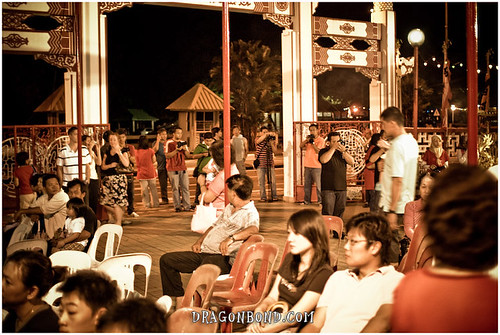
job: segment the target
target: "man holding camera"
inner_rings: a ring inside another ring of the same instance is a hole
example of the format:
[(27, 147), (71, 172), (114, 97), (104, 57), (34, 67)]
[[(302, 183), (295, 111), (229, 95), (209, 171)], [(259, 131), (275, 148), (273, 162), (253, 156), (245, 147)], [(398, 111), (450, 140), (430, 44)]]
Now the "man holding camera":
[[(192, 158), (192, 157), (187, 146), (187, 142), (181, 140), (184, 131), (178, 126), (174, 128), (173, 138), (172, 141), (167, 143), (167, 151), (165, 155), (167, 164), (167, 169), (173, 193), (174, 207), (176, 212), (187, 211), (191, 211), (189, 187), (189, 179), (185, 162), (185, 158)], [(179, 191), (179, 186), (182, 194), (182, 205), (181, 202)]]
[(348, 164), (354, 166), (354, 159), (346, 150), (345, 144), (341, 142), (340, 132), (329, 132), (327, 139), (327, 146), (319, 151), (319, 160), (322, 166), (321, 175), (322, 201), (322, 215), (330, 215), (337, 216), (342, 218), (346, 205), (347, 191), (346, 172)]
[(324, 139), (318, 135), (318, 126), (312, 123), (309, 127), (310, 134), (306, 138), (300, 145), (301, 149), (305, 150), (305, 155), (304, 164), (305, 170), (304, 193), (304, 204), (308, 206), (311, 202), (312, 183), (315, 182), (318, 202), (321, 203), (321, 164), (318, 159), (318, 153), (325, 145)]
[(267, 201), (265, 181), (267, 176), (268, 183), (271, 184), (272, 199), (269, 201), (277, 201), (276, 180), (274, 166), (274, 154), (277, 150), (277, 136), (275, 132), (269, 132), (269, 130), (266, 126), (262, 126), (260, 136), (257, 137), (255, 141), (256, 145), (256, 159), (260, 162), (257, 168), (260, 191), (260, 202), (265, 202)]

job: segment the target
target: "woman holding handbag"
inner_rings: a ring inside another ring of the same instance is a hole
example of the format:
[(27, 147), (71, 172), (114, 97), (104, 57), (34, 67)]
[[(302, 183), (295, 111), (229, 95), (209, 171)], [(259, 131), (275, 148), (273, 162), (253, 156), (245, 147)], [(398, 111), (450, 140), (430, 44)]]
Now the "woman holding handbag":
[[(294, 213), (288, 221), (288, 242), (290, 252), (286, 255), (278, 271), (275, 282), (269, 294), (255, 310), (254, 313), (262, 313), (273, 309), (276, 305), (285, 303), (288, 308), (289, 313), (294, 312), (294, 315), (308, 313), (314, 310), (325, 285), (333, 271), (330, 265), (329, 244), (328, 235), (322, 215), (314, 209), (306, 209)], [(248, 325), (247, 332), (261, 332), (274, 333), (293, 330), (289, 328), (301, 328), (302, 324), (293, 320), (287, 323), (277, 319), (274, 324), (263, 324), (255, 323)]]

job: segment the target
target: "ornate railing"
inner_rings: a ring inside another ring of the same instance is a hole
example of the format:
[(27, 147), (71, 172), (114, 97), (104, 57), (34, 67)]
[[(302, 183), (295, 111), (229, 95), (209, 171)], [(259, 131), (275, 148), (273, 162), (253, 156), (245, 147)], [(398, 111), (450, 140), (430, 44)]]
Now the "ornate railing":
[[(29, 156), (37, 170), (42, 173), (56, 172), (56, 160), (58, 150), (66, 144), (68, 138), (67, 130), (74, 125), (34, 125), (32, 126), (3, 126), (2, 141), (2, 171), (3, 195), (12, 198), (16, 197), (15, 188), (13, 182), (13, 173), (15, 166), (15, 157), (18, 152), (25, 151), (29, 153)], [(109, 129), (109, 124), (82, 125), (82, 134), (90, 135), (95, 140), (102, 144), (102, 134)]]

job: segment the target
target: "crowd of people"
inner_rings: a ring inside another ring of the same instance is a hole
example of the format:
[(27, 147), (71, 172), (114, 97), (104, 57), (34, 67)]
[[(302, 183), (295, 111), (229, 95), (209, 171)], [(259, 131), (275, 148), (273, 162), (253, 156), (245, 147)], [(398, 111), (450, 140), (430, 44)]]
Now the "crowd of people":
[[(314, 318), (308, 321), (292, 319), (287, 322), (253, 322), (245, 325), (246, 332), (498, 332), (498, 281), (490, 273), (498, 264), (498, 178), (482, 168), (460, 164), (445, 164), (442, 152), (436, 149), (439, 141), (433, 140), (434, 163), (418, 177), (418, 146), (412, 135), (405, 132), (403, 114), (392, 106), (381, 114), (383, 134), (374, 134), (366, 153), (367, 175), (373, 177), (369, 195), (370, 211), (355, 215), (345, 222), (344, 253), (348, 269), (336, 271), (331, 266), (330, 237), (322, 216), (331, 215), (342, 216), (345, 208), (346, 166), (354, 163), (337, 131), (329, 133), (324, 145), (318, 138), (317, 125), (310, 125), (311, 136), (300, 145), (306, 152), (309, 181), (321, 182), (318, 198), (323, 204), (321, 212), (308, 208), (292, 213), (287, 223), (288, 254), (284, 255), (269, 293), (254, 309), (254, 314), (270, 311), (279, 303), (295, 315), (314, 311)], [(160, 175), (153, 168), (160, 166), (159, 149), (163, 148), (166, 174), (171, 182), (175, 210), (190, 210), (189, 192), (184, 196), (183, 184), (187, 177), (185, 158), (196, 158), (197, 183), (206, 203), (213, 203), (218, 210), (217, 220), (193, 244), (190, 251), (166, 252), (159, 261), (163, 294), (172, 297), (172, 310), (179, 309), (184, 290), (180, 274), (193, 272), (202, 264), (216, 264), (224, 275), (230, 272), (237, 253), (243, 242), (260, 231), (260, 216), (252, 198), (253, 180), (239, 170), (242, 156), (232, 155), (230, 177), (223, 174), (223, 144), (216, 134), (203, 136), (203, 143), (191, 154), (182, 139), (182, 129), (176, 128), (170, 142), (160, 132), (151, 150), (143, 138), (134, 154), (144, 202), (153, 208), (160, 204), (149, 181)], [(10, 312), (3, 321), (3, 330), (10, 332), (166, 332), (169, 316), (160, 306), (145, 298), (133, 298), (121, 301), (117, 284), (98, 271), (84, 270), (68, 276), (60, 269), (53, 271), (50, 259), (34, 251), (18, 251), (7, 257), (3, 269), (3, 307)], [(27, 214), (41, 226), (41, 217), (53, 250), (84, 250), (96, 228), (95, 212), (85, 204), (89, 180), (70, 179), (65, 186), (56, 174), (46, 174), (42, 179), (43, 192), (28, 207), (17, 211), (16, 218)], [(99, 200), (112, 209), (107, 212), (118, 221), (127, 209), (127, 175), (116, 172), (120, 164), (125, 168), (133, 161), (121, 148), (118, 137), (112, 133), (106, 148), (101, 153), (102, 163), (106, 168), (109, 188), (121, 188), (121, 192)], [(433, 265), (405, 273), (399, 271), (398, 264), (404, 256), (416, 229), (422, 230), (429, 241)], [(273, 179), (274, 167), (270, 164), (278, 139), (264, 127), (256, 140), (257, 152), (271, 152), (257, 156), (259, 177)], [(56, 282), (61, 282), (62, 301), (59, 316), (41, 299)], [(38, 190), (39, 180), (32, 179), (29, 185)], [(261, 189), (260, 200), (267, 201), (266, 192)], [(246, 141), (232, 145), (246, 148)], [(225, 195), (230, 200), (227, 206), (222, 200)], [(271, 200), (276, 196), (271, 187)], [(234, 138), (241, 138), (237, 130)]]

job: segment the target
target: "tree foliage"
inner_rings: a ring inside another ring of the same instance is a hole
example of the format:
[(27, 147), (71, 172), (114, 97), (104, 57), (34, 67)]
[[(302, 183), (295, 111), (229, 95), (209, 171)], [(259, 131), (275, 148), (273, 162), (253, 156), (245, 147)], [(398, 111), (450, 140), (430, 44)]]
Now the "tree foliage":
[[(402, 77), (401, 84), (402, 106), (402, 111), (405, 117), (405, 126), (409, 127), (413, 126), (412, 119), (413, 121), (413, 101), (414, 81), (414, 77), (413, 73)], [(419, 78), (418, 87), (418, 112), (421, 117), (422, 112), (431, 106), (431, 102), (434, 92), (434, 90), (428, 86), (427, 82), (423, 78)]]
[[(281, 56), (272, 55), (269, 46), (261, 45), (261, 41), (245, 41), (239, 40), (231, 43), (230, 52), (230, 80), (231, 104), (234, 109), (231, 113), (231, 123), (240, 125), (243, 133), (248, 137), (251, 146), (259, 125), (266, 121), (266, 113), (281, 112), (282, 108), (281, 89)], [(213, 61), (214, 66), (210, 71), (211, 83), (210, 88), (222, 93), (222, 66), (221, 57), (215, 57)]]

